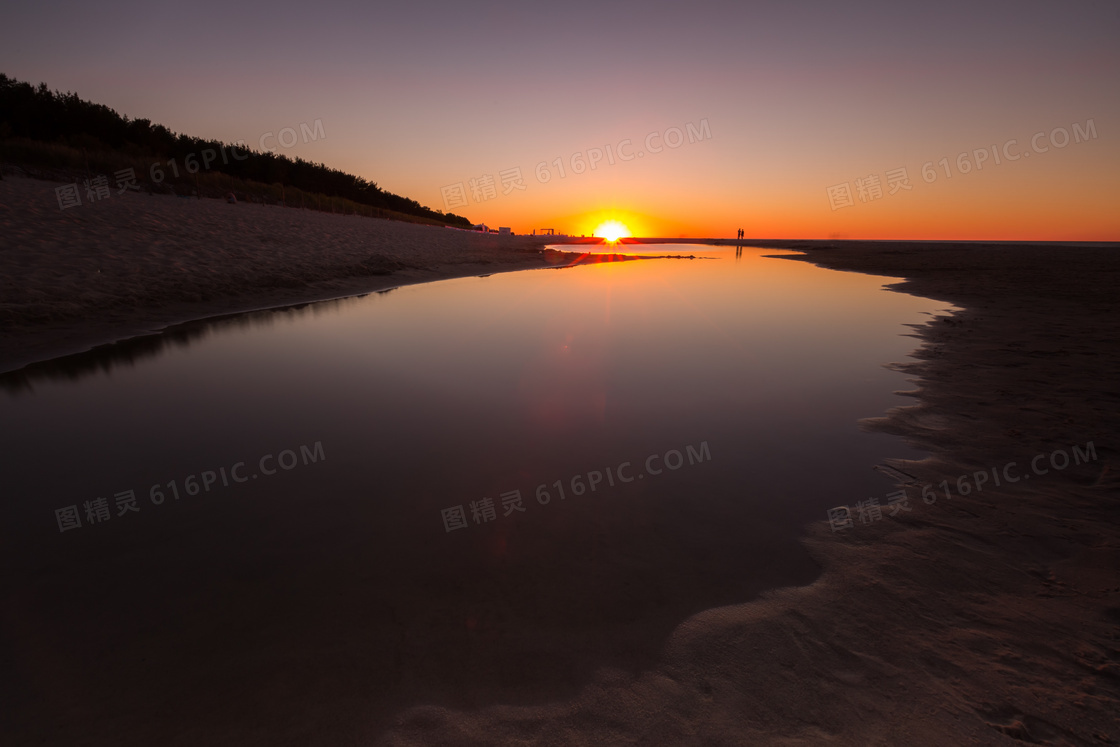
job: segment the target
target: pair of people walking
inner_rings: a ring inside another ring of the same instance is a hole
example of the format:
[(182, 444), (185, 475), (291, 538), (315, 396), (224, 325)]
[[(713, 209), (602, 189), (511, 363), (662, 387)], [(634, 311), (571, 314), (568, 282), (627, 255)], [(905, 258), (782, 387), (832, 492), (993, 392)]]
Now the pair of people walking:
[(742, 240), (744, 237), (744, 229), (739, 228), (737, 234), (737, 240)]

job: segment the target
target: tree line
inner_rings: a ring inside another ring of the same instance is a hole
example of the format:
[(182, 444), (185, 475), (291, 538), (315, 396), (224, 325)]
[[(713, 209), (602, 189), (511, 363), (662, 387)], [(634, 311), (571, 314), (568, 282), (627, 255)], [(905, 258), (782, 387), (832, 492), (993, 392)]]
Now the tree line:
[(151, 158), (155, 161), (174, 160), (181, 164), (189, 155), (196, 159), (206, 150), (226, 152), (236, 148), (236, 158), (215, 160), (207, 168), (242, 180), (290, 186), (308, 192), (347, 199), (360, 204), (426, 218), (461, 227), (471, 227), (470, 221), (464, 217), (431, 209), (409, 198), (387, 192), (368, 180), (322, 164), (268, 152), (255, 151), (232, 143), (202, 139), (176, 133), (147, 119), (131, 119), (106, 106), (81, 99), (75, 93), (51, 91), (44, 82), (36, 86), (10, 78), (0, 72), (0, 137), (62, 144), (88, 151), (113, 150), (135, 158)]

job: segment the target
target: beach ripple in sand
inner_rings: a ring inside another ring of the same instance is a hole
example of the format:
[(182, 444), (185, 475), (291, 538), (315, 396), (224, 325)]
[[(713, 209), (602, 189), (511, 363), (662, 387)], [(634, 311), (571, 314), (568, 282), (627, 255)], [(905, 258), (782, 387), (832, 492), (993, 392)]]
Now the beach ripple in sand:
[[(386, 287), (385, 278), (401, 276), (399, 284), (474, 273), (484, 265), (487, 272), (546, 265), (539, 251), (545, 240), (538, 237), (505, 237), (440, 227), (266, 205), (129, 193), (60, 211), (53, 182), (9, 177), (0, 182), (0, 331), (0, 369), (45, 357), (26, 352), (29, 345), (39, 345), (61, 326), (113, 330), (123, 337), (178, 321), (243, 310), (357, 293)], [(92, 329), (82, 337), (89, 342), (102, 341)], [(61, 344), (50, 353), (75, 352)], [(23, 348), (22, 358), (12, 351)]]
[(58, 209), (53, 182), (9, 178), (0, 182), (0, 321), (6, 324), (29, 324), (91, 313), (108, 306), (142, 308), (278, 287), (299, 287), (337, 278), (386, 275), (402, 269), (437, 268), (445, 265), (517, 263), (526, 250), (535, 253), (543, 242), (533, 237), (500, 237), (431, 226), (270, 206), (128, 193), (63, 211)]

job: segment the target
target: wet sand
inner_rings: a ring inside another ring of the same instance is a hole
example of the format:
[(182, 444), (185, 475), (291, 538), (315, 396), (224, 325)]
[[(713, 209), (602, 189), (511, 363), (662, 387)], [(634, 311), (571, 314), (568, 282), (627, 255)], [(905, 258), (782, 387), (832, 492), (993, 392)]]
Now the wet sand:
[[(914, 406), (868, 415), (867, 427), (901, 435), (932, 457), (919, 462), (894, 462), (912, 510), (834, 532), (824, 519), (806, 529), (805, 545), (824, 571), (810, 586), (773, 590), (753, 602), (701, 612), (680, 624), (665, 643), (659, 662), (638, 674), (601, 668), (576, 695), (534, 705), (494, 705), (468, 710), (419, 705), (399, 714), (388, 732), (361, 734), (353, 704), (303, 703), (292, 710), (321, 714), (313, 743), (347, 734), (334, 743), (433, 744), (1113, 744), (1120, 740), (1120, 481), (1117, 477), (1120, 346), (1120, 252), (1108, 247), (798, 242), (749, 242), (807, 251), (801, 260), (836, 269), (908, 278), (895, 289), (951, 302), (964, 310), (915, 329)], [(490, 237), (434, 228), (257, 206), (131, 195), (59, 213), (51, 184), (7, 179), (0, 184), (0, 218), (4, 223), (0, 348), (14, 361), (191, 318), (359, 292), (431, 278), (547, 265), (537, 237), (506, 248)], [(170, 744), (204, 733), (218, 742), (275, 743), (270, 725), (240, 723), (232, 700), (206, 724), (163, 724), (156, 713), (136, 733), (165, 734)], [(1023, 479), (925, 504), (923, 488), (1012, 463)], [(1031, 458), (1058, 451), (1072, 459), (1069, 467), (1031, 475)], [(1075, 445), (1093, 457), (1073, 465)], [(108, 275), (108, 286), (93, 285), (97, 274)], [(63, 693), (69, 703), (91, 694)]]
[[(1120, 741), (1120, 467), (1116, 445), (1120, 430), (1120, 299), (1120, 254), (1116, 248), (854, 242), (751, 242), (807, 251), (800, 259), (836, 269), (908, 278), (895, 289), (948, 301), (964, 309), (915, 329), (922, 345), (905, 369), (913, 378), (915, 404), (868, 420), (866, 426), (900, 435), (932, 456), (920, 462), (894, 462), (911, 509), (834, 532), (825, 519), (807, 529), (804, 544), (824, 569), (811, 586), (770, 591), (751, 603), (706, 611), (681, 624), (666, 643), (660, 663), (636, 677), (605, 670), (574, 699), (538, 707), (495, 707), (464, 713), (429, 707), (405, 712), (383, 744), (877, 744), (1114, 744)], [(964, 498), (955, 484), (960, 476), (1003, 469), (1014, 460), (1016, 483), (990, 481)], [(951, 498), (924, 502), (923, 486), (952, 482)], [(1074, 445), (1092, 457), (1075, 466)], [(1044, 456), (1037, 475), (1028, 465), (1038, 453)]]
[(55, 190), (61, 183), (10, 177), (0, 181), (0, 372), (164, 329), (170, 325), (225, 314), (337, 298), (426, 281), (572, 263), (574, 257), (543, 251), (545, 237), (509, 236), (263, 205), (113, 191), (109, 198), (60, 211)]

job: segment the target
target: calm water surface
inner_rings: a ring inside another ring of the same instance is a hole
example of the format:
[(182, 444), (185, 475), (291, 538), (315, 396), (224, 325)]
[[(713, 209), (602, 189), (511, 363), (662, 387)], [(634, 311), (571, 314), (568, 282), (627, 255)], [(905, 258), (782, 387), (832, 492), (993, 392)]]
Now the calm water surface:
[[(657, 259), (459, 279), (207, 324), (143, 343), (9, 377), (0, 393), (3, 586), (6, 696), (14, 721), (54, 717), (51, 729), (125, 733), (154, 710), (175, 721), (262, 719), (298, 734), (309, 722), (375, 730), (398, 709), (423, 701), (465, 707), (496, 702), (533, 702), (573, 692), (605, 665), (634, 671), (650, 663), (673, 627), (698, 610), (743, 601), (770, 587), (811, 582), (818, 570), (796, 541), (803, 524), (824, 520), (826, 508), (890, 492), (890, 483), (870, 469), (887, 456), (918, 456), (894, 438), (861, 432), (856, 421), (908, 402), (891, 392), (911, 387), (883, 364), (903, 360), (918, 343), (904, 334), (944, 304), (882, 290), (888, 279), (825, 270), (800, 262), (765, 257), (775, 250), (666, 245), (644, 248), (655, 254), (693, 254), (701, 259)], [(82, 526), (60, 531), (59, 514), (72, 505)]]

